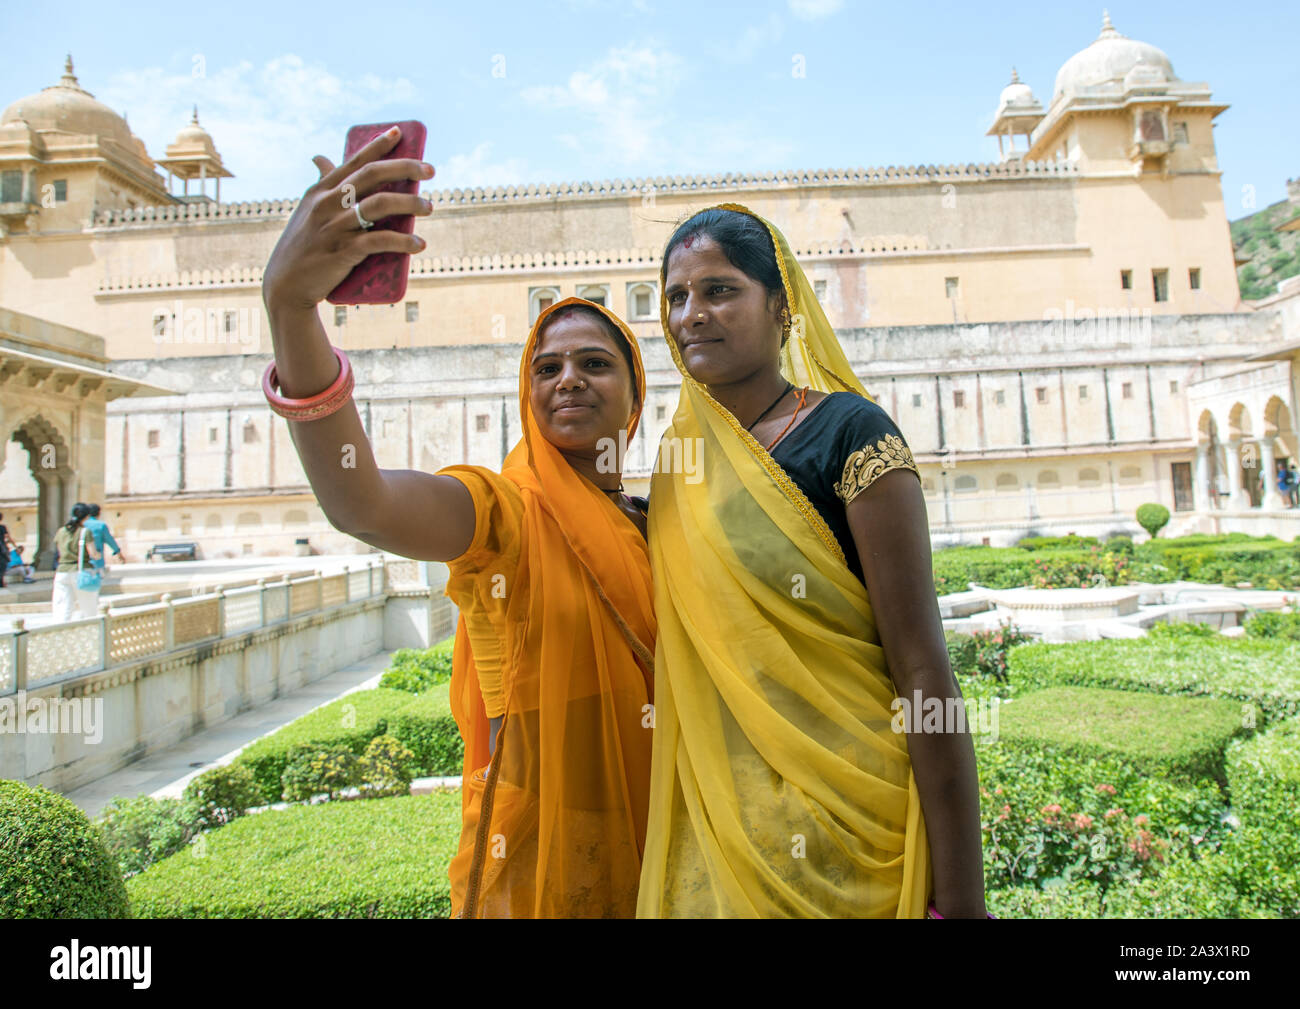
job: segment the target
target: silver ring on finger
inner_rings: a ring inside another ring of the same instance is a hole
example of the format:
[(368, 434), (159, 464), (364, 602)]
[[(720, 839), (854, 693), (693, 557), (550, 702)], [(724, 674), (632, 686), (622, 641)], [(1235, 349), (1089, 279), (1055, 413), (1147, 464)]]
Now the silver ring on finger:
[(359, 203), (354, 203), (353, 207), (359, 226), (363, 230), (368, 230), (374, 227), (375, 222), (365, 219), (361, 213)]

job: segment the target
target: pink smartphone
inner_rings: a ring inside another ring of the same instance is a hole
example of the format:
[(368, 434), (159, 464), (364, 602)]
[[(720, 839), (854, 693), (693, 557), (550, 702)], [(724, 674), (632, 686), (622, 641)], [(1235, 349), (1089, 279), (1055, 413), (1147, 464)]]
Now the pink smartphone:
[[(405, 253), (375, 253), (360, 262), (327, 297), (328, 302), (335, 305), (392, 304), (402, 299), (406, 291), (410, 255)], [(401, 128), (401, 135), (395, 146), (380, 160), (409, 158), (422, 159), (426, 141), (426, 127), (418, 121), (408, 121), (355, 125), (348, 132), (343, 160), (344, 164), (375, 137), (396, 125)], [(415, 215), (394, 215), (376, 220), (373, 230), (390, 230), (409, 235), (414, 231)], [(383, 183), (372, 192), (418, 193), (419, 179), (406, 179)]]

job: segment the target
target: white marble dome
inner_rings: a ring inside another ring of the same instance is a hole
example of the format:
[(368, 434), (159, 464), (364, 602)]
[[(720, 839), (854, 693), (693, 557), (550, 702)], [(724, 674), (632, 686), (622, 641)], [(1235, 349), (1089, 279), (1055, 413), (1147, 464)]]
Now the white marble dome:
[(999, 108), (1004, 109), (1010, 106), (1029, 106), (1038, 104), (1030, 86), (1020, 81), (1017, 71), (1013, 68), (1011, 82), (1002, 90), (999, 100)]
[(1056, 76), (1054, 97), (1079, 94), (1104, 84), (1122, 84), (1127, 74), (1141, 61), (1162, 74), (1167, 81), (1177, 79), (1168, 56), (1155, 46), (1126, 37), (1117, 31), (1106, 13), (1100, 35), (1093, 43), (1067, 60)]

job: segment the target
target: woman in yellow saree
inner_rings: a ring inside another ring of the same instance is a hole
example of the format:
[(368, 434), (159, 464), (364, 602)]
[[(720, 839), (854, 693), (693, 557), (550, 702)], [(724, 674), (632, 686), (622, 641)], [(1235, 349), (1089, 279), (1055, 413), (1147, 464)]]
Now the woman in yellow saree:
[[(527, 341), (520, 368), (520, 414), (525, 432), (498, 473), (478, 466), (450, 466), (438, 472), (463, 484), (474, 501), (474, 532), (467, 551), (451, 561), (446, 594), (460, 605), (451, 688), (452, 709), (465, 742), (462, 837), (450, 869), (453, 917), (634, 917), (645, 830), (650, 750), (654, 621), (647, 550), (637, 508), (621, 494), (618, 428), (634, 435), (644, 400), (645, 374), (636, 340), (623, 322), (599, 305), (570, 297), (542, 312)], [(619, 401), (622, 415), (603, 428), (592, 407), (603, 401), (606, 421)]]
[[(670, 239), (661, 273), (661, 314), (669, 349), (684, 379), (681, 398), (652, 476), (649, 530), (657, 621), (655, 729), (649, 824), (637, 915), (645, 917), (923, 917), (932, 897), (944, 917), (985, 916), (974, 749), (967, 735), (949, 732), (925, 736), (898, 731), (896, 696), (960, 696), (949, 668), (930, 575), (928, 530), (914, 463), (901, 434), (865, 394), (782, 234), (742, 206), (726, 204), (690, 218)], [(780, 464), (782, 440), (828, 476), (816, 501), (815, 481), (799, 480), (794, 452)], [(691, 439), (704, 476), (695, 479), (671, 457)]]

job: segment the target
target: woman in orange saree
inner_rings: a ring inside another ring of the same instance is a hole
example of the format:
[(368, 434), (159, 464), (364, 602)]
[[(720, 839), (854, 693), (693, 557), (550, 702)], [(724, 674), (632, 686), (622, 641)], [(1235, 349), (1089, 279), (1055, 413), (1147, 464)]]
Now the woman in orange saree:
[[(452, 710), (465, 741), (462, 836), (450, 869), (453, 917), (634, 917), (645, 836), (650, 766), (655, 625), (643, 512), (621, 495), (620, 427), (635, 434), (646, 388), (637, 340), (616, 315), (590, 302), (570, 297), (543, 311), (529, 335), (520, 366), (520, 414), (525, 432), (498, 473), (478, 466), (450, 466), (438, 472), (462, 483), (473, 499), (476, 526), (468, 550), (453, 561), (446, 593), (460, 606), (451, 687)], [(615, 403), (620, 381), (624, 396), (631, 379), (631, 412), (603, 425), (593, 418), (593, 397)]]

